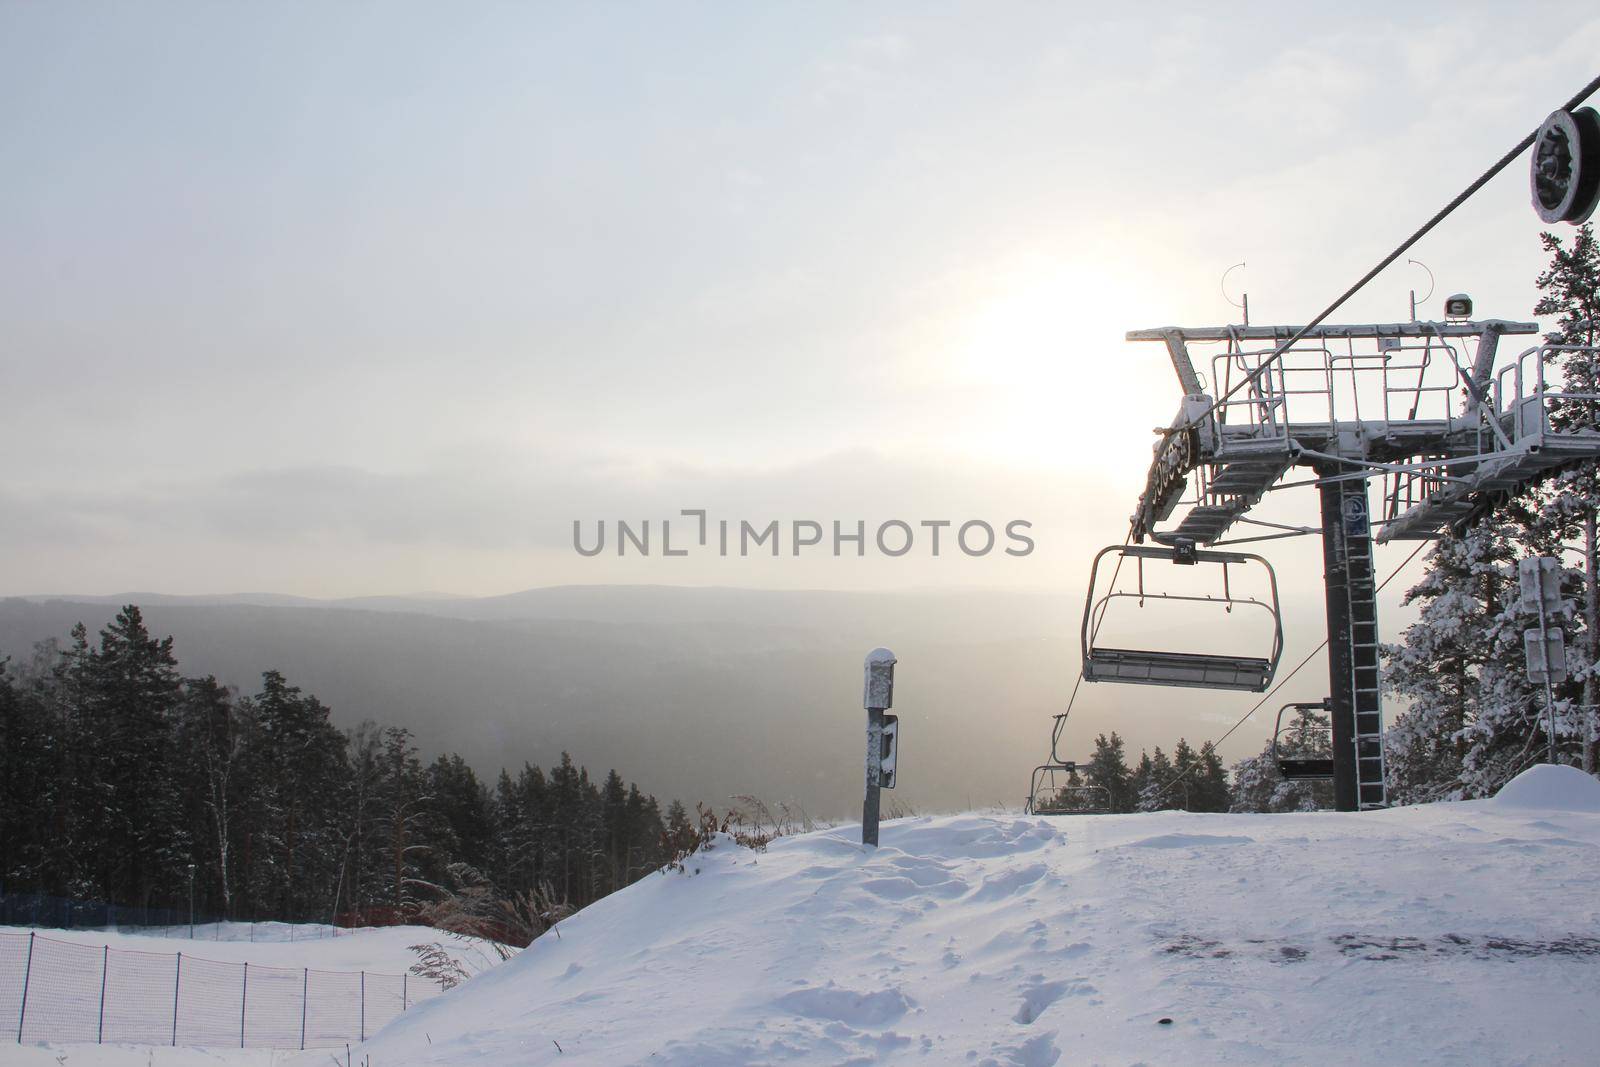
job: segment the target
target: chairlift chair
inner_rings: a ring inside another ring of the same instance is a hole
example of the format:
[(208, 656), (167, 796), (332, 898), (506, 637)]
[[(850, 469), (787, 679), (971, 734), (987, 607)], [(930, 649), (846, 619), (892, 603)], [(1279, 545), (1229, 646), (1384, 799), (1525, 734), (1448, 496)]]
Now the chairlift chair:
[(1047, 816), (1097, 814), (1111, 811), (1110, 791), (1104, 787), (1073, 781), (1084, 770), (1074, 761), (1060, 759), (1057, 749), (1067, 718), (1066, 712), (1054, 716), (1050, 760), (1034, 769), (1025, 808), (1026, 814)]
[(1047, 783), (1043, 792), (1032, 797), (1028, 814), (1044, 816), (1105, 814), (1111, 810), (1109, 790), (1102, 786), (1086, 785), (1073, 786), (1065, 785), (1052, 789), (1053, 783)]
[[(1275, 573), (1269, 562), (1260, 555), (1197, 549), (1191, 541), (1181, 540), (1172, 546), (1124, 545), (1107, 547), (1097, 554), (1093, 563), (1082, 626), (1082, 675), (1085, 680), (1262, 692), (1270, 686), (1282, 652), (1282, 623)], [(1190, 603), (1217, 605), (1230, 614), (1237, 605), (1267, 611), (1272, 623), (1271, 645), (1266, 656), (1247, 656), (1151, 649), (1112, 648), (1096, 642), (1109, 607), (1122, 600), (1135, 600), (1137, 604)], [(1214, 565), (1221, 567), (1221, 596), (1168, 593), (1146, 589), (1145, 561), (1181, 566)], [(1268, 600), (1234, 594), (1231, 568), (1258, 568), (1265, 569), (1269, 593)], [(1119, 590), (1115, 583), (1124, 563), (1131, 561), (1137, 569), (1136, 591)], [(1098, 583), (1104, 562), (1115, 557), (1116, 566), (1105, 594), (1098, 594)]]
[[(1282, 778), (1289, 781), (1328, 781), (1334, 778), (1331, 722), (1324, 716), (1330, 710), (1328, 700), (1285, 704), (1278, 712), (1271, 748), (1271, 755)], [(1285, 716), (1292, 712), (1293, 716), (1286, 725)]]

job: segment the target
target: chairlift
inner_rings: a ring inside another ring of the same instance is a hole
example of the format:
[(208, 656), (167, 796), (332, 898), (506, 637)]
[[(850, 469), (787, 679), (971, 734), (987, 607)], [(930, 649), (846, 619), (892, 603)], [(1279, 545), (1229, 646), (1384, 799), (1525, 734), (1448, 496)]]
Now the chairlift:
[(1025, 808), (1026, 814), (1047, 816), (1099, 814), (1111, 812), (1111, 797), (1107, 788), (1082, 782), (1079, 776), (1086, 771), (1077, 762), (1060, 759), (1057, 749), (1067, 718), (1066, 712), (1054, 716), (1050, 760), (1034, 769)]
[[(1271, 747), (1271, 755), (1282, 778), (1289, 781), (1328, 781), (1334, 778), (1334, 761), (1332, 753), (1332, 728), (1328, 714), (1331, 709), (1327, 700), (1312, 702), (1289, 703), (1279, 709)], [(1285, 717), (1292, 711), (1293, 716), (1286, 724)]]
[[(1082, 626), (1082, 676), (1085, 680), (1262, 692), (1270, 686), (1282, 652), (1282, 623), (1275, 573), (1269, 562), (1260, 555), (1197, 549), (1192, 540), (1180, 539), (1171, 546), (1125, 545), (1107, 547), (1097, 554), (1093, 563)], [(1256, 656), (1110, 647), (1096, 643), (1099, 632), (1111, 605), (1133, 599), (1138, 606), (1194, 603), (1218, 606), (1230, 615), (1236, 606), (1264, 610), (1271, 617), (1272, 629), (1271, 647), (1266, 656)], [(1146, 561), (1179, 566), (1218, 566), (1221, 570), (1220, 596), (1170, 593), (1147, 589)], [(1266, 572), (1269, 600), (1233, 593), (1233, 574), (1240, 570), (1248, 572), (1260, 568)], [(1131, 562), (1137, 570), (1135, 591), (1118, 590), (1116, 583), (1124, 564)], [(1109, 557), (1116, 561), (1106, 592), (1097, 596), (1102, 566)]]

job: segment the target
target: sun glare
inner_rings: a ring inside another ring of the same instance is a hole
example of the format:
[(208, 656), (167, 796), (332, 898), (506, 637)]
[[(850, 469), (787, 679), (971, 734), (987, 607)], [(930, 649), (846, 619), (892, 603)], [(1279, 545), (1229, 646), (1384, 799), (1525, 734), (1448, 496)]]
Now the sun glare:
[[(1137, 292), (1114, 265), (1055, 263), (1008, 271), (978, 296), (959, 322), (948, 371), (955, 383), (990, 395), (991, 417), (977, 446), (1004, 458), (1054, 465), (1143, 469), (1148, 427), (1115, 399), (1160, 362), (1159, 353), (1128, 345), (1123, 336), (1128, 328), (1138, 326)], [(1108, 448), (1092, 448), (1096, 442), (1107, 442)]]

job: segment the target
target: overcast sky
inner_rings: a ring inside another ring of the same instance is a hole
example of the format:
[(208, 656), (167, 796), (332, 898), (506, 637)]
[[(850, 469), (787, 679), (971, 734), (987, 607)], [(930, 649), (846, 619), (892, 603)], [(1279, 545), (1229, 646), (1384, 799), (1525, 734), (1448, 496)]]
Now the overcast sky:
[[(1170, 421), (1180, 393), (1159, 348), (1122, 343), (1126, 328), (1235, 319), (1217, 284), (1230, 263), (1258, 321), (1304, 321), (1595, 73), (1600, 17), (1591, 3), (1474, 5), (837, 4), (301, 5), (23, 3), (0, 1), (0, 524), (0, 594), (271, 591), (326, 596), (433, 590), (481, 595), (576, 581), (838, 587), (919, 585), (1079, 586), (1091, 547), (1120, 540), (1150, 455), (1151, 427)], [(1032, 521), (1032, 556), (764, 559), (578, 557), (571, 522), (672, 517), (685, 507), (730, 519)], [(1470, 291), (1482, 316), (1527, 317), (1542, 256), (1520, 161), (1413, 253), (1437, 274), (1439, 292)], [(1421, 271), (1399, 264), (1338, 318), (1399, 320)]]

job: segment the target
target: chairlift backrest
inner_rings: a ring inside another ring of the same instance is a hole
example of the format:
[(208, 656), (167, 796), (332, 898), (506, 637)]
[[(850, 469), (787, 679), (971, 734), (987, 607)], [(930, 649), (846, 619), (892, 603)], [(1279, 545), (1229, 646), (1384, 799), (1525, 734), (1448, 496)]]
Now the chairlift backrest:
[[(1262, 692), (1270, 686), (1282, 652), (1282, 622), (1275, 574), (1269, 562), (1259, 555), (1196, 549), (1191, 543), (1173, 547), (1146, 545), (1109, 546), (1097, 554), (1093, 563), (1081, 631), (1083, 658), (1082, 676), (1085, 680)], [(1230, 612), (1238, 605), (1266, 610), (1272, 626), (1271, 644), (1264, 656), (1245, 656), (1158, 649), (1129, 649), (1104, 646), (1096, 640), (1108, 609), (1116, 600), (1133, 599), (1142, 607), (1147, 603), (1192, 603), (1217, 605)], [(1146, 561), (1172, 566), (1220, 566), (1219, 596), (1170, 593), (1146, 589)], [(1230, 567), (1264, 569), (1267, 578), (1268, 600), (1234, 595)], [(1119, 590), (1116, 583), (1124, 564), (1131, 560), (1138, 571), (1136, 591)], [(1117, 564), (1102, 595), (1099, 585), (1103, 563), (1114, 556)]]

